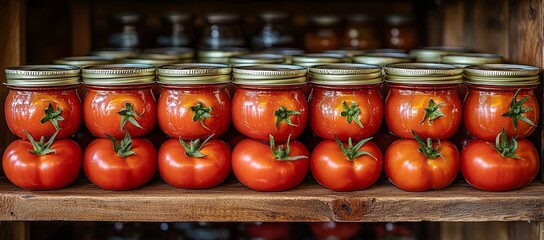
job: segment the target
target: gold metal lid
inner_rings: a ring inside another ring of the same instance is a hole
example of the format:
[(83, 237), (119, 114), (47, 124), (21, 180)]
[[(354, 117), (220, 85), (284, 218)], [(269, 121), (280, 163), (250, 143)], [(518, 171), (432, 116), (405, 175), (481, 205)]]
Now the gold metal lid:
[(302, 85), (306, 83), (306, 78), (307, 68), (301, 66), (277, 64), (265, 64), (263, 65), (237, 67), (233, 68), (233, 82), (242, 85), (272, 86), (291, 85)]
[(349, 62), (349, 57), (345, 55), (340, 54), (324, 53), (310, 53), (312, 54), (294, 55), (292, 59), (294, 65), (309, 67), (317, 65), (332, 63), (336, 63)]
[(451, 64), (457, 65), (462, 67), (476, 65), (490, 64), (501, 63), (502, 61), (502, 57), (496, 54), (482, 53), (459, 53), (455, 54), (448, 54), (442, 56), (442, 63)]
[(199, 62), (208, 63), (228, 63), (228, 59), (229, 57), (241, 54), (245, 54), (249, 53), (249, 50), (245, 48), (233, 47), (227, 47), (223, 48), (217, 48), (203, 49), (199, 50), (197, 54), (198, 56), (198, 60)]
[(122, 59), (138, 55), (141, 52), (137, 49), (125, 48), (105, 48), (103, 49), (98, 49), (91, 52), (91, 55), (98, 56), (106, 57), (110, 57), (116, 59)]
[(70, 65), (22, 65), (24, 66), (10, 67), (5, 69), (6, 79), (7, 80), (6, 85), (9, 86), (34, 87), (53, 86), (74, 85), (79, 84), (79, 80), (81, 71), (79, 67)]
[(287, 56), (299, 55), (304, 54), (304, 50), (299, 48), (268, 48), (261, 51), (261, 53), (277, 54)]
[(357, 55), (353, 57), (353, 62), (358, 63), (375, 65), (384, 66), (389, 64), (398, 63), (405, 63), (414, 62), (414, 58), (405, 53), (387, 52), (383, 53), (368, 53)]
[(110, 57), (94, 56), (75, 56), (73, 57), (67, 57), (56, 60), (53, 62), (56, 64), (71, 65), (79, 67), (93, 66), (95, 65), (112, 64), (116, 60)]
[(226, 64), (217, 64), (195, 63), (189, 63), (187, 64), (180, 64), (166, 65), (162, 66), (157, 69), (158, 77), (158, 82), (162, 84), (213, 84), (228, 83), (232, 80), (230, 74), (232, 70), (230, 66)]
[(96, 85), (115, 85), (138, 84), (142, 84), (153, 83), (155, 79), (155, 67), (147, 64), (111, 64), (107, 65), (102, 65), (86, 67), (82, 69), (82, 79), (85, 84)]
[(464, 77), (466, 82), (470, 84), (495, 85), (504, 86), (530, 86), (539, 84), (539, 79), (538, 75), (540, 71), (537, 67), (527, 65), (507, 64), (485, 64), (478, 66), (469, 66), (464, 68)]
[(310, 79), (309, 82), (314, 84), (329, 85), (357, 85), (376, 84), (382, 82), (381, 73), (381, 67), (376, 65), (346, 63), (345, 63), (336, 63), (334, 64), (320, 65), (309, 68)]
[(180, 63), (183, 60), (181, 60), (177, 57), (173, 55), (162, 54), (152, 53), (145, 53), (147, 54), (142, 54), (132, 57), (125, 58), (123, 62), (129, 64), (148, 64), (156, 67), (168, 64)]
[(251, 65), (264, 64), (280, 64), (285, 63), (285, 58), (283, 55), (273, 54), (263, 54), (255, 53), (253, 54), (243, 54), (230, 57), (229, 58), (229, 64), (230, 64), (234, 67)]
[(382, 48), (380, 49), (369, 49), (365, 50), (365, 53), (407, 53), (404, 50), (400, 49)]
[(156, 48), (146, 49), (142, 52), (145, 52), (143, 53), (154, 54), (173, 55), (180, 59), (190, 59), (194, 58), (194, 51), (192, 48), (178, 47), (165, 47), (163, 48)]
[(462, 77), (463, 69), (453, 65), (433, 63), (397, 63), (395, 64), (391, 64), (384, 67), (387, 82), (413, 84), (457, 84), (462, 82)]
[(409, 52), (409, 55), (415, 57), (417, 62), (440, 63), (443, 55), (454, 53), (462, 53), (469, 52), (469, 50), (465, 48), (457, 46), (436, 46), (432, 47), (427, 47), (419, 49), (414, 49)]
[(330, 50), (326, 50), (322, 53), (333, 54), (338, 54), (345, 55), (349, 57), (352, 57), (356, 55), (364, 54), (367, 51), (363, 49), (351, 49), (347, 48), (349, 49), (342, 49)]

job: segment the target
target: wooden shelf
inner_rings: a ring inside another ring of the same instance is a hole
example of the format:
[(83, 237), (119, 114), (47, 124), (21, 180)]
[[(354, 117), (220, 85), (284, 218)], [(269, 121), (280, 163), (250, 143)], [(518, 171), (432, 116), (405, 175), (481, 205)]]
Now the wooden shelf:
[(120, 192), (101, 190), (86, 180), (80, 180), (68, 188), (54, 191), (26, 191), (13, 186), (4, 178), (0, 178), (0, 221), (54, 220), (71, 221), (305, 221), (481, 221), (544, 221), (544, 184), (537, 182), (520, 190), (501, 193), (492, 193), (475, 190), (467, 184), (459, 183), (442, 190), (419, 193), (405, 192), (386, 182), (380, 183), (369, 189), (362, 191), (339, 193), (328, 190), (309, 180), (291, 191), (272, 193), (255, 192), (234, 181), (227, 182), (216, 188), (204, 190), (184, 190), (174, 188), (158, 179), (137, 190)]

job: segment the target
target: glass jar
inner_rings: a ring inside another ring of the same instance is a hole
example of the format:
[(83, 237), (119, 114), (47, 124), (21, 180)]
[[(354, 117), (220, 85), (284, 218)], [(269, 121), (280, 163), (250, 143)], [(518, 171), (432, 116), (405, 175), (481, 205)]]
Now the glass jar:
[(435, 46), (433, 47), (428, 47), (417, 49), (413, 49), (409, 52), (410, 56), (415, 57), (417, 62), (440, 63), (443, 55), (459, 53), (465, 53), (471, 51), (463, 47), (455, 46)]
[(494, 141), (503, 128), (509, 138), (516, 137), (520, 139), (525, 138), (533, 132), (539, 122), (539, 115), (540, 111), (539, 102), (535, 94), (535, 90), (539, 83), (538, 74), (540, 70), (536, 67), (523, 65), (505, 64), (486, 64), (486, 65), (466, 67), (464, 75), (466, 83), (468, 87), (468, 93), (464, 103), (464, 117), (463, 122), (465, 128), (469, 134), (477, 138), (488, 141)]
[(403, 138), (413, 139), (412, 131), (418, 134), (421, 138), (446, 139), (454, 135), (457, 131), (461, 123), (462, 117), (462, 105), (457, 90), (457, 85), (462, 82), (461, 76), (463, 69), (452, 65), (425, 63), (398, 63), (385, 66), (386, 81), (389, 87), (389, 93), (385, 101), (385, 119), (390, 131), (398, 137)]
[(405, 63), (414, 62), (414, 58), (405, 53), (366, 53), (354, 56), (352, 61), (355, 63), (368, 64), (373, 65), (377, 65), (383, 67), (388, 64), (401, 63)]
[(165, 47), (163, 48), (156, 48), (146, 49), (142, 52), (148, 54), (154, 54), (169, 55), (174, 56), (178, 58), (178, 62), (183, 63), (192, 63), (195, 55), (193, 48), (177, 47)]
[(269, 48), (261, 51), (261, 53), (276, 54), (283, 55), (285, 58), (285, 64), (292, 64), (292, 57), (295, 55), (300, 55), (304, 54), (304, 50), (303, 49), (295, 48)]
[(310, 80), (313, 90), (310, 99), (310, 126), (315, 134), (322, 138), (329, 139), (334, 139), (334, 135), (341, 141), (346, 142), (350, 137), (355, 140), (359, 140), (373, 136), (379, 130), (383, 116), (383, 104), (379, 90), (382, 82), (381, 73), (381, 68), (375, 65), (355, 64), (342, 64), (320, 65), (309, 69)]
[(342, 41), (342, 32), (340, 24), (342, 19), (338, 16), (332, 15), (318, 15), (310, 17), (308, 26), (307, 31), (305, 35), (305, 48), (307, 52), (322, 52), (326, 50), (338, 49), (341, 45)]
[(83, 83), (90, 89), (84, 99), (83, 106), (83, 115), (85, 123), (90, 132), (97, 137), (106, 138), (106, 133), (116, 139), (123, 139), (127, 130), (131, 137), (142, 137), (152, 130), (156, 121), (156, 102), (151, 90), (154, 85), (155, 75), (155, 69), (153, 66), (144, 64), (112, 64), (110, 65), (104, 65), (87, 67), (82, 70)]
[(308, 105), (302, 90), (306, 83), (306, 75), (307, 69), (303, 67), (288, 65), (260, 65), (233, 68), (233, 81), (237, 88), (232, 101), (232, 120), (235, 127), (241, 134), (254, 139), (264, 141), (269, 141), (269, 136), (272, 135), (277, 143), (281, 143), (286, 142), (289, 136), (293, 140), (302, 134), (306, 126), (308, 119)]
[(203, 63), (228, 63), (228, 61), (229, 57), (242, 54), (248, 54), (249, 50), (245, 48), (229, 47), (225, 48), (217, 49), (202, 49), (198, 51), (198, 62)]
[(311, 54), (295, 55), (293, 56), (292, 60), (294, 65), (302, 66), (307, 67), (311, 67), (317, 65), (335, 63), (342, 63), (349, 62), (350, 60), (348, 56), (340, 54), (326, 53), (309, 53)]
[(348, 240), (352, 239), (360, 232), (361, 228), (361, 223), (353, 222), (352, 223), (348, 222), (318, 222), (314, 223), (310, 223), (310, 227), (312, 232), (315, 236), (317, 240)]
[(258, 14), (258, 31), (256, 35), (252, 39), (252, 45), (254, 49), (262, 49), (274, 47), (293, 47), (295, 43), (294, 37), (292, 33), (290, 28), (291, 22), (290, 16), (284, 12), (263, 12)]
[(194, 63), (186, 64), (166, 65), (158, 68), (158, 81), (162, 88), (160, 97), (157, 104), (157, 116), (159, 125), (162, 131), (172, 138), (182, 138), (185, 140), (204, 139), (213, 134), (214, 138), (218, 138), (227, 131), (231, 121), (231, 101), (227, 89), (230, 82), (230, 78), (231, 68), (225, 64), (212, 64)]
[(201, 46), (204, 48), (216, 48), (233, 47), (241, 47), (245, 46), (244, 35), (243, 36), (242, 26), (239, 15), (234, 13), (210, 13), (205, 16), (206, 24), (204, 28), (202, 37)]
[(377, 31), (376, 26), (377, 25), (375, 17), (370, 15), (360, 14), (347, 15), (347, 22), (345, 30), (343, 36), (343, 47), (349, 48), (366, 49), (374, 49), (379, 48), (381, 44), (381, 40)]
[(285, 57), (281, 55), (275, 54), (263, 54), (257, 53), (255, 54), (246, 54), (236, 55), (229, 58), (229, 64), (234, 67), (248, 66), (252, 65), (265, 64), (281, 64), (285, 63)]
[[(116, 59), (114, 59), (110, 57), (92, 56), (77, 56), (73, 57), (67, 57), (56, 60), (55, 61), (54, 63), (57, 64), (71, 65), (76, 66), (82, 68), (89, 66), (92, 66), (108, 64), (113, 64), (115, 60)], [(78, 94), (81, 100), (86, 95), (87, 91), (86, 87), (82, 84), (80, 84), (78, 88)]]
[(418, 42), (418, 35), (417, 30), (413, 16), (401, 15), (388, 15), (385, 19), (386, 26), (385, 27), (386, 48), (400, 49), (407, 50), (412, 49), (417, 46)]
[(140, 25), (142, 21), (143, 16), (137, 13), (129, 12), (120, 12), (122, 13), (117, 13), (110, 17), (110, 22), (108, 26), (110, 26), (110, 31), (108, 41), (109, 47), (120, 48), (136, 48), (141, 47), (142, 43), (141, 42), (142, 38), (141, 27)]
[(168, 64), (180, 63), (181, 61), (177, 56), (173, 55), (154, 53), (143, 53), (145, 54), (140, 54), (136, 56), (130, 57), (125, 58), (123, 62), (129, 64), (147, 64), (156, 67)]
[(161, 28), (159, 33), (156, 39), (156, 45), (162, 47), (175, 47), (192, 46), (192, 33), (191, 24), (192, 16), (190, 13), (178, 12), (166, 12), (161, 15)]
[(100, 49), (92, 50), (91, 55), (96, 56), (104, 57), (113, 58), (116, 63), (118, 63), (122, 62), (125, 58), (129, 57), (136, 56), (141, 53), (140, 52), (140, 51), (135, 49), (119, 48), (104, 48)]
[(65, 65), (29, 65), (25, 66), (12, 67), (5, 69), (6, 79), (6, 85), (9, 90), (5, 101), (4, 110), (7, 125), (11, 132), (21, 139), (29, 140), (24, 131), (27, 131), (36, 141), (41, 137), (50, 138), (58, 131), (56, 139), (68, 138), (74, 134), (78, 129), (82, 121), (82, 106), (77, 93), (79, 83), (80, 71), (80, 67)]
[(330, 54), (337, 54), (344, 55), (350, 58), (354, 57), (353, 56), (362, 54), (366, 53), (366, 50), (362, 49), (348, 48), (344, 48), (346, 49), (342, 49), (328, 50), (323, 51), (323, 53)]

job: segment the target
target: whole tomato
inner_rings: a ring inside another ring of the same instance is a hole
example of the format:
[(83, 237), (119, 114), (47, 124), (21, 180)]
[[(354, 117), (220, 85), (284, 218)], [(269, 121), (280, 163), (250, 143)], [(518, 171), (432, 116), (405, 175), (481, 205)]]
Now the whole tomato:
[(539, 159), (537, 151), (533, 144), (529, 141), (524, 139), (518, 140), (514, 138), (508, 139), (504, 129), (496, 138), (495, 147), (492, 143), (477, 139), (470, 141), (461, 153), (461, 173), (468, 183), (476, 188), (487, 191), (507, 191), (523, 187), (531, 183), (538, 173), (539, 169)]
[(313, 233), (318, 240), (325, 240), (330, 239), (345, 240), (350, 239), (356, 235), (360, 231), (361, 227), (361, 223), (352, 223), (344, 222), (346, 223), (334, 222), (323, 222), (321, 223), (311, 223), (310, 226)]
[(347, 144), (342, 143), (337, 137), (335, 141), (326, 139), (319, 143), (312, 153), (310, 163), (312, 175), (318, 183), (327, 188), (336, 191), (348, 191), (361, 190), (370, 187), (380, 177), (382, 168), (382, 154), (378, 146), (370, 141), (371, 137), (360, 141), (354, 146), (350, 137)]
[(48, 139), (55, 134), (57, 139), (67, 138), (77, 132), (82, 120), (82, 106), (74, 87), (70, 89), (45, 91), (38, 91), (10, 90), (5, 101), (4, 111), (7, 125), (11, 131), (20, 138), (28, 140), (28, 136), (23, 132), (26, 131), (33, 136), (42, 136)]
[(406, 138), (413, 139), (412, 129), (423, 138), (446, 139), (454, 135), (460, 126), (462, 119), (462, 105), (455, 87), (433, 89), (424, 91), (404, 88), (396, 85), (391, 85), (390, 92), (385, 102), (385, 119), (389, 128), (392, 133), (401, 138)]
[(296, 138), (301, 135), (305, 128), (308, 120), (308, 105), (300, 87), (288, 90), (284, 89), (262, 89), (264, 90), (248, 89), (243, 86), (239, 86), (232, 101), (232, 120), (234, 125), (238, 131), (248, 137), (266, 142), (271, 134), (277, 142), (285, 142), (289, 136)]
[(417, 134), (413, 133), (415, 140), (411, 139), (401, 139), (392, 143), (385, 153), (384, 162), (385, 173), (392, 183), (399, 188), (406, 191), (426, 191), (432, 189), (440, 189), (449, 185), (455, 178), (459, 170), (459, 153), (454, 144), (446, 140), (433, 142), (429, 137), (425, 143)]
[(108, 190), (128, 190), (140, 187), (149, 181), (154, 176), (157, 165), (157, 153), (152, 143), (143, 138), (131, 139), (127, 132), (125, 138), (119, 142), (109, 135), (109, 139), (99, 138), (90, 143), (84, 153), (84, 170), (86, 175), (92, 183), (101, 188)]
[(275, 147), (274, 138), (270, 135), (270, 146), (266, 144), (250, 139), (243, 140), (237, 144), (232, 153), (232, 168), (236, 177), (241, 183), (250, 188), (259, 191), (282, 191), (290, 189), (300, 184), (307, 174), (309, 167), (309, 155), (308, 151), (304, 145), (297, 141), (289, 143), (289, 137), (286, 144)]
[(210, 188), (218, 185), (228, 177), (231, 167), (230, 163), (231, 151), (227, 144), (218, 139), (211, 139), (212, 135), (201, 143), (198, 139), (187, 143), (180, 139), (169, 139), (160, 148), (158, 154), (158, 167), (160, 175), (166, 182), (174, 187), (192, 189)]
[(231, 100), (225, 87), (221, 88), (220, 87), (206, 86), (198, 88), (195, 86), (190, 89), (184, 88), (174, 88), (166, 85), (163, 89), (157, 105), (157, 117), (159, 125), (164, 132), (171, 137), (176, 138), (182, 138), (187, 140), (202, 139), (213, 134), (217, 137), (225, 133), (230, 125), (231, 115)]
[(497, 135), (503, 129), (509, 137), (515, 137), (524, 138), (530, 135), (536, 127), (535, 123), (538, 123), (539, 117), (539, 106), (538, 101), (531, 89), (522, 89), (506, 91), (501, 91), (469, 87), (469, 92), (464, 103), (464, 125), (469, 134), (477, 138), (487, 141), (493, 141)]
[(146, 135), (154, 128), (156, 120), (156, 103), (151, 92), (150, 86), (145, 88), (139, 87), (134, 87), (134, 89), (116, 90), (106, 90), (99, 87), (89, 86), (89, 90), (84, 99), (83, 108), (83, 114), (85, 123), (88, 129), (97, 137), (106, 138), (106, 134), (118, 139), (122, 139), (125, 135), (126, 130), (133, 137), (140, 137)]
[(39, 142), (36, 142), (28, 132), (26, 137), (31, 141), (17, 140), (11, 143), (6, 149), (3, 156), (2, 167), (7, 178), (15, 185), (21, 188), (32, 190), (47, 190), (64, 188), (76, 180), (81, 170), (82, 164), (82, 152), (77, 143), (69, 139), (54, 140), (57, 134), (54, 134), (46, 143), (44, 137), (41, 137)]

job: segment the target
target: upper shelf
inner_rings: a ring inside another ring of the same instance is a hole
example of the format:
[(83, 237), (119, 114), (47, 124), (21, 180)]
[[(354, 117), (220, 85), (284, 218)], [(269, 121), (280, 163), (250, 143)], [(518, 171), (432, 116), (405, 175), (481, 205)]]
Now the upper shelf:
[(101, 190), (85, 180), (80, 180), (69, 188), (55, 191), (26, 191), (13, 186), (4, 178), (0, 178), (0, 221), (52, 220), (73, 221), (305, 221), (492, 221), (544, 221), (544, 184), (537, 182), (521, 190), (499, 193), (484, 192), (476, 190), (466, 184), (455, 184), (443, 190), (418, 193), (405, 192), (388, 183), (380, 183), (369, 189), (362, 191), (339, 193), (328, 190), (309, 180), (291, 191), (272, 193), (257, 192), (246, 188), (236, 181), (227, 182), (218, 187), (205, 190), (188, 190), (176, 189), (159, 180), (155, 180), (140, 189), (122, 192)]

